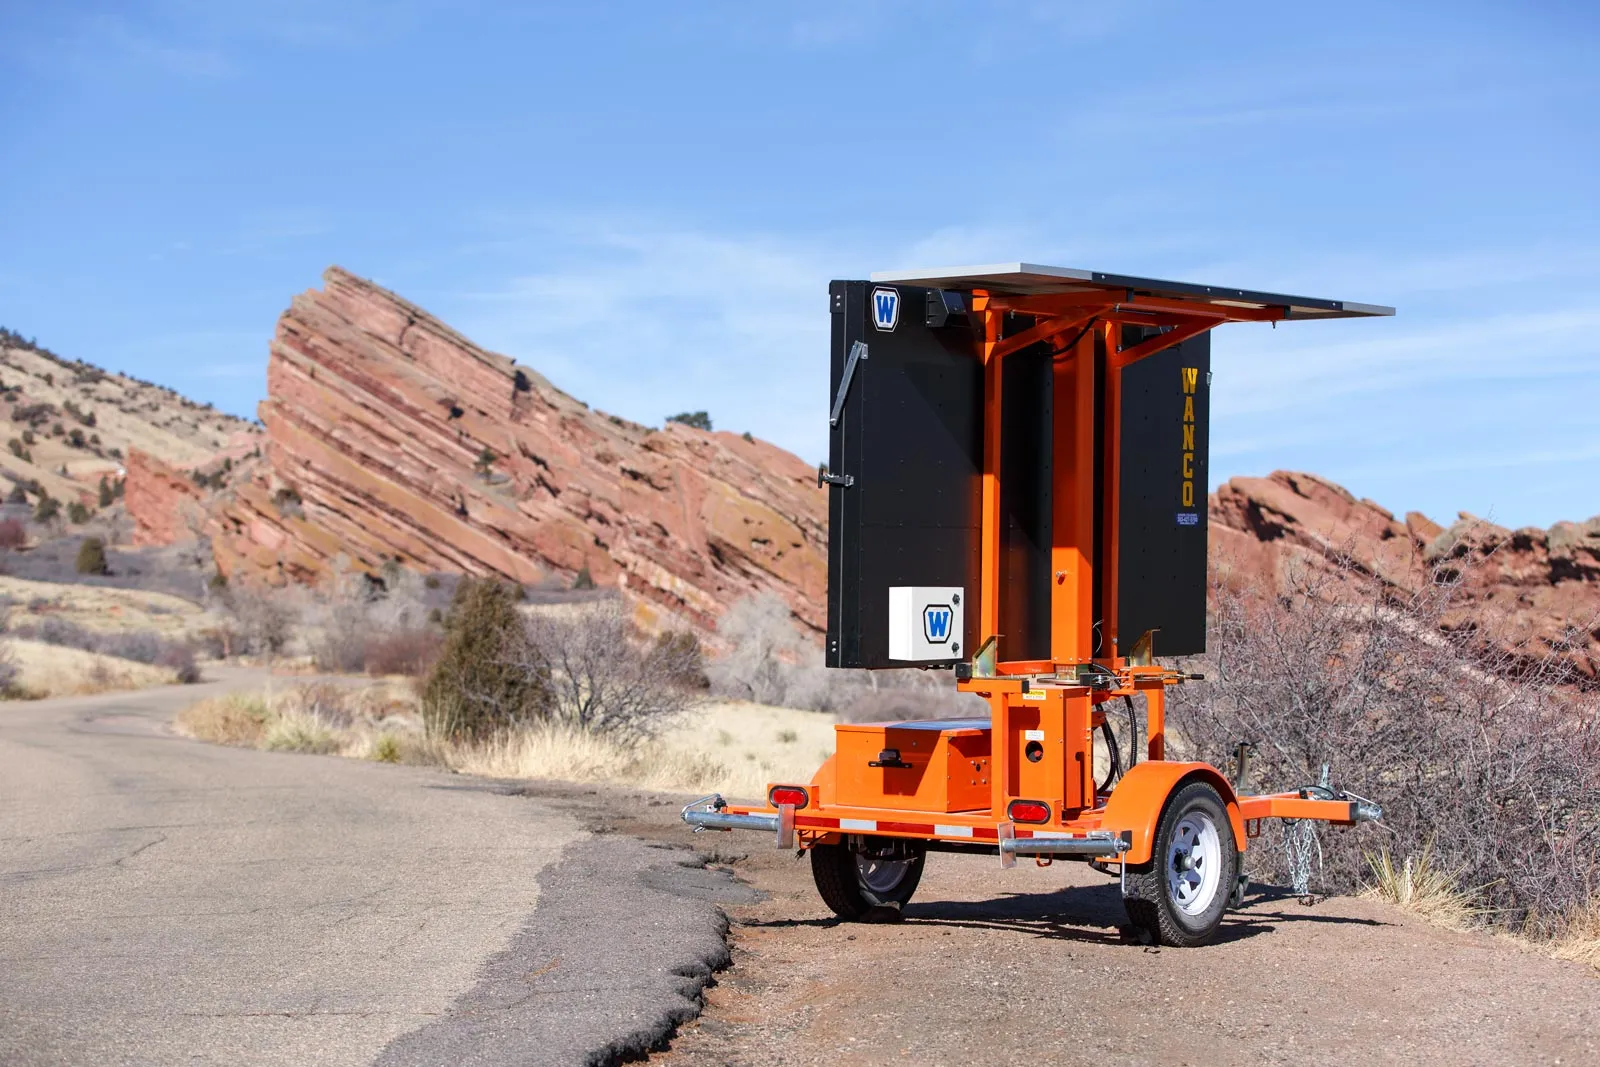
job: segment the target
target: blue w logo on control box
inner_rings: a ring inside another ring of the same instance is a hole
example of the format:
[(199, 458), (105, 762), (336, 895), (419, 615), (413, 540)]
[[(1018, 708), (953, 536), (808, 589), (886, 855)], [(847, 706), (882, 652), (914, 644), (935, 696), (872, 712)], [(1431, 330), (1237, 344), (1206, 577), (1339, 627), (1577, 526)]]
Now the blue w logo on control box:
[(943, 644), (949, 641), (953, 612), (951, 606), (940, 604), (924, 606), (923, 613), (924, 635), (927, 642), (933, 644)]
[(875, 288), (871, 293), (874, 324), (879, 331), (893, 331), (897, 325), (898, 315), (898, 291), (892, 288)]

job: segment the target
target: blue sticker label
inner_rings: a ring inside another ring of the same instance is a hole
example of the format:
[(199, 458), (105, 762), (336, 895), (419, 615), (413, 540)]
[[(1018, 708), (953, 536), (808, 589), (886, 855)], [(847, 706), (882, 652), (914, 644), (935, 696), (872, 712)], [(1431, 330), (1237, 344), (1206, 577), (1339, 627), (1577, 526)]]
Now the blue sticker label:
[(1178, 512), (1176, 516), (1177, 525), (1182, 526), (1197, 526), (1199, 523), (1199, 515), (1195, 512)]

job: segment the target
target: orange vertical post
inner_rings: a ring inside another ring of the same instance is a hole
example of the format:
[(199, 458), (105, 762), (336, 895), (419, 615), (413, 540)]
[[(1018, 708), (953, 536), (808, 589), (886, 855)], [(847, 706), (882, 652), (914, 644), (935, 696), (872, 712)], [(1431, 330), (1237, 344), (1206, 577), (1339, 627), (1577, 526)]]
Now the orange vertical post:
[(1094, 527), (1094, 335), (1086, 330), (1071, 349), (1056, 356), (1053, 378), (1053, 468), (1055, 473), (1052, 497), (1051, 658), (1059, 665), (1091, 660), (1093, 631), (1092, 570)]
[(1165, 688), (1162, 684), (1143, 689), (1146, 699), (1148, 746), (1148, 758), (1153, 761), (1164, 760), (1164, 734)]
[(1101, 564), (1103, 571), (1101, 578), (1102, 602), (1096, 606), (1101, 618), (1101, 642), (1097, 658), (1114, 666), (1125, 651), (1117, 646), (1117, 605), (1118, 545), (1120, 485), (1120, 396), (1121, 376), (1118, 355), (1121, 337), (1121, 326), (1113, 321), (1104, 325), (1105, 373), (1103, 424), (1104, 442), (1103, 446), (1104, 492), (1103, 525), (1098, 534), (1102, 539)]
[(1000, 496), (999, 477), (1002, 409), (1000, 361), (993, 353), (1000, 340), (1003, 311), (992, 307), (987, 293), (976, 291), (974, 297), (974, 309), (982, 314), (984, 329), (982, 353), (984, 368), (984, 434), (981, 497), (979, 631), (979, 647), (998, 632), (1000, 578)]

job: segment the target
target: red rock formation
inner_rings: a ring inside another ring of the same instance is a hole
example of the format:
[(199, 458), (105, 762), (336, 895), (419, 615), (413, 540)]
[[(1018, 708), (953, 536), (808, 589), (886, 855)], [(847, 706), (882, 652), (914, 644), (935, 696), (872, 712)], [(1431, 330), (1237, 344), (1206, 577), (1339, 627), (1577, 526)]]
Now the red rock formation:
[(278, 583), (320, 580), (342, 556), (372, 570), (392, 559), (417, 569), (504, 575), (523, 582), (568, 584), (585, 568), (598, 585), (619, 587), (642, 607), (707, 628), (729, 603), (751, 593), (773, 590), (812, 628), (824, 626), (826, 497), (804, 461), (766, 442), (670, 424), (659, 431), (592, 410), (509, 358), (480, 348), (419, 308), (338, 268), (329, 269), (323, 289), (300, 294), (279, 321), (268, 365), (268, 398), (259, 408), (267, 430), (266, 463), (219, 498), (212, 515), (213, 548), (223, 574)]
[(1212, 497), (1212, 563), (1229, 582), (1282, 584), (1290, 566), (1325, 567), (1330, 558), (1346, 558), (1356, 571), (1399, 591), (1414, 592), (1437, 573), (1464, 578), (1461, 603), (1446, 616), (1447, 626), (1476, 626), (1503, 646), (1523, 648), (1535, 656), (1553, 652), (1590, 678), (1600, 677), (1600, 516), (1581, 524), (1561, 523), (1547, 531), (1530, 527), (1512, 532), (1464, 513), (1446, 530), (1415, 511), (1402, 523), (1374, 502), (1357, 499), (1341, 487), (1313, 475), (1279, 471), (1267, 478), (1234, 478)]
[[(814, 630), (824, 627), (826, 497), (802, 460), (765, 442), (671, 424), (659, 431), (592, 410), (505, 356), (483, 350), (419, 308), (335, 267), (321, 289), (301, 294), (279, 320), (268, 367), (269, 398), (259, 408), (267, 433), (266, 457), (232, 468), (232, 484), (210, 502), (209, 528), (218, 566), (228, 577), (277, 583), (321, 580), (343, 557), (374, 572), (391, 560), (419, 569), (505, 575), (524, 582), (568, 585), (585, 568), (598, 585), (620, 587), (648, 617), (708, 628), (727, 605), (750, 593), (773, 590)], [(1315, 475), (1278, 472), (1267, 478), (1234, 478), (1212, 501), (1212, 560), (1233, 582), (1278, 584), (1291, 566), (1324, 566), (1330, 555), (1346, 557), (1357, 571), (1398, 590), (1417, 590), (1436, 567), (1468, 560), (1466, 600), (1454, 621), (1483, 625), (1507, 645), (1527, 641), (1565, 657), (1591, 676), (1600, 676), (1600, 521), (1510, 532), (1466, 516), (1446, 530), (1416, 512), (1402, 520)], [(174, 541), (189, 534), (194, 485), (175, 470), (136, 454), (129, 459), (127, 499), (143, 543)]]
[(147, 453), (131, 448), (125, 462), (124, 504), (134, 523), (133, 545), (164, 545), (194, 537), (203, 525), (206, 510), (201, 491), (186, 473)]

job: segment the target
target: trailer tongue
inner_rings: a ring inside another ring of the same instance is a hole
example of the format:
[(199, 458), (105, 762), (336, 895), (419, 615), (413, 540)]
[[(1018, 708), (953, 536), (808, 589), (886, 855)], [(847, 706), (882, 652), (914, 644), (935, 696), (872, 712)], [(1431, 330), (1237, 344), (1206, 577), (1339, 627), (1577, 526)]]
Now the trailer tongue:
[[(827, 664), (841, 668), (949, 670), (957, 687), (988, 702), (988, 719), (838, 725), (836, 749), (808, 783), (774, 783), (762, 808), (731, 805), (716, 795), (688, 805), (682, 817), (698, 829), (770, 831), (779, 847), (809, 849), (816, 885), (830, 908), (846, 919), (911, 899), (928, 851), (983, 852), (1010, 866), (1018, 856), (1090, 860), (1119, 875), (1131, 923), (1159, 944), (1205, 944), (1242, 890), (1242, 853), (1263, 818), (1311, 820), (1347, 825), (1382, 817), (1376, 804), (1323, 785), (1264, 795), (1241, 794), (1210, 764), (1165, 759), (1166, 688), (1198, 678), (1155, 660), (1202, 653), (1205, 642), (1210, 330), (1224, 323), (1393, 315), (1391, 308), (1016, 263), (959, 269), (889, 273), (830, 285), (832, 356), (829, 459), (817, 477), (830, 488)], [(1094, 775), (1097, 738), (1110, 769), (1101, 781)]]

